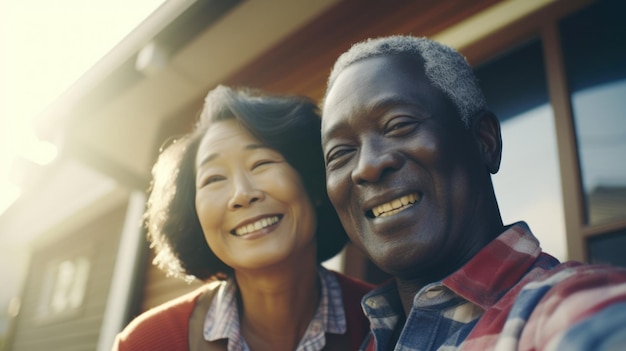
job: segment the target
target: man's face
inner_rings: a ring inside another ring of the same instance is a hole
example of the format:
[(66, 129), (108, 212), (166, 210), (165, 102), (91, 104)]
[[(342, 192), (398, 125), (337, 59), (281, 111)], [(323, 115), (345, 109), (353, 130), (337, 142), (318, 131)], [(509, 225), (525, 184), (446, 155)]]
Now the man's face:
[(422, 61), (396, 55), (371, 58), (352, 64), (340, 74), (328, 94), (323, 108), (322, 139), (327, 171), (327, 188), (329, 196), (352, 242), (362, 250), (380, 267), (388, 273), (408, 279), (446, 274), (473, 255), (482, 242), (470, 233), (481, 219), (479, 201), (489, 176), (472, 133), (462, 122), (456, 109), (443, 93), (432, 87), (424, 75)]

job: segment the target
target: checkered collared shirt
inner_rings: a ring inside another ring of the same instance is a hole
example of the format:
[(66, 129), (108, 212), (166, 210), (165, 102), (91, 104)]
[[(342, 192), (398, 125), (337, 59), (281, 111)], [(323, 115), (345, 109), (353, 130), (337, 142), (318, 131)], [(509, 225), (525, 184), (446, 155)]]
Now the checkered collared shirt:
[[(320, 301), (314, 316), (298, 346), (295, 351), (319, 351), (324, 347), (326, 342), (325, 333), (344, 334), (347, 330), (345, 314), (342, 299), (341, 289), (336, 277), (320, 265), (318, 272), (321, 283), (321, 293)], [(249, 348), (241, 334), (236, 294), (237, 287), (232, 277), (220, 287), (214, 298), (205, 318), (203, 335), (206, 341), (215, 341), (221, 339), (228, 339), (228, 351), (249, 351)]]
[(570, 262), (561, 264), (554, 258), (542, 252), (537, 241), (524, 222), (520, 222), (510, 227), (459, 270), (443, 280), (423, 287), (414, 298), (413, 305), (396, 344), (390, 346), (392, 335), (404, 315), (395, 283), (385, 285), (364, 296), (362, 306), (371, 323), (372, 332), (362, 346), (361, 350), (481, 350), (626, 350), (626, 269)]

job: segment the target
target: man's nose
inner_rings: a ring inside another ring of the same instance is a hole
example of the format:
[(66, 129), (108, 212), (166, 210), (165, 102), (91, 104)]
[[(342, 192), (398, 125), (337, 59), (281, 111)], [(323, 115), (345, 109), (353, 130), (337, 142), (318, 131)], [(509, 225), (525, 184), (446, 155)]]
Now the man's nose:
[(362, 145), (359, 155), (357, 166), (352, 173), (352, 179), (355, 184), (375, 183), (379, 181), (389, 172), (399, 169), (402, 165), (404, 161), (402, 156), (398, 151), (384, 148), (373, 142), (369, 142)]
[(255, 202), (260, 201), (264, 198), (264, 194), (254, 183), (249, 177), (248, 175), (240, 175), (235, 177), (233, 191), (231, 198), (228, 203), (228, 208), (232, 210), (239, 208), (247, 207)]

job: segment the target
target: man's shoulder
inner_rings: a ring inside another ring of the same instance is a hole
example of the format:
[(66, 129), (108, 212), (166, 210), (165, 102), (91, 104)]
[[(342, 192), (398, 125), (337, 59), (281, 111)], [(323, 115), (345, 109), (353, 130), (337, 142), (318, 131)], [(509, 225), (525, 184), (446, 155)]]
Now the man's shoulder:
[(520, 288), (519, 293), (512, 291), (515, 296), (515, 303), (518, 308), (531, 309), (536, 309), (544, 313), (552, 313), (554, 308), (567, 308), (573, 311), (586, 309), (590, 304), (577, 305), (581, 301), (575, 301), (583, 296), (588, 299), (592, 298), (595, 293), (600, 300), (607, 296), (607, 291), (616, 286), (626, 286), (626, 268), (600, 264), (586, 264), (574, 261), (568, 261), (549, 268), (543, 267), (536, 267), (530, 270), (517, 286)]
[[(614, 315), (607, 317), (607, 311), (617, 306), (624, 310), (626, 299), (626, 268), (604, 265), (594, 265), (571, 261), (552, 265), (538, 264), (525, 275), (515, 287), (510, 290), (491, 308), (487, 310), (464, 343), (470, 349), (487, 349), (492, 346), (511, 342), (518, 343), (520, 349), (542, 349), (547, 345), (562, 345), (572, 339), (571, 334), (577, 334), (577, 340), (591, 341), (599, 337), (611, 337), (613, 332), (624, 334), (626, 325), (622, 321), (626, 315)], [(592, 324), (599, 328), (581, 328)]]
[(525, 287), (527, 289), (533, 289), (550, 287), (550, 290), (555, 289), (566, 295), (568, 292), (595, 287), (607, 286), (615, 284), (620, 284), (626, 282), (626, 268), (602, 264), (586, 264), (575, 261), (568, 261), (557, 265), (549, 269), (545, 270), (532, 279)]
[[(583, 264), (576, 262), (567, 262), (559, 265), (543, 277), (527, 284), (517, 299), (518, 307), (528, 303), (533, 306), (528, 311), (529, 315), (522, 342), (544, 339), (553, 343), (568, 342), (576, 333), (578, 338), (592, 340), (600, 335), (610, 336), (613, 331), (624, 334), (623, 315), (606, 313), (615, 306), (622, 305), (626, 302), (626, 268), (604, 265), (597, 265)], [(580, 327), (586, 325), (596, 325), (596, 330)], [(538, 298), (536, 304), (529, 303), (533, 296)]]

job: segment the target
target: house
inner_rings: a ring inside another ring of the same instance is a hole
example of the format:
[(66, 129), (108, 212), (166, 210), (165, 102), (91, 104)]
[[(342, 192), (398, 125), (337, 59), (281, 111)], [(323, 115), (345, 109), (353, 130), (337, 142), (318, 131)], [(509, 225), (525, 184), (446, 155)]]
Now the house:
[[(28, 171), (27, 191), (0, 219), (0, 240), (23, 235), (30, 250), (28, 272), (19, 296), (21, 307), (11, 322), (6, 346), (7, 350), (109, 350), (114, 335), (137, 313), (197, 286), (167, 278), (150, 264), (151, 256), (140, 224), (151, 170), (161, 144), (191, 128), (206, 93), (219, 83), (250, 86), (280, 93), (299, 93), (320, 100), (332, 62), (355, 41), (382, 35), (407, 34), (432, 37), (461, 50), (475, 67), (492, 109), (501, 117), (505, 142), (502, 170), (494, 179), (505, 222), (527, 219), (547, 250), (561, 258), (626, 265), (622, 252), (626, 242), (626, 109), (626, 22), (622, 19), (626, 5), (620, 0), (459, 0), (382, 2), (373, 0), (265, 1), (213, 0), (170, 1), (160, 8), (81, 79), (48, 110), (38, 129), (43, 137), (61, 141), (62, 157), (50, 167)], [(386, 276), (349, 246), (338, 261), (338, 269), (376, 283)]]

